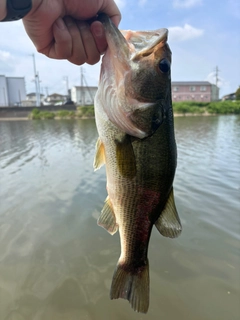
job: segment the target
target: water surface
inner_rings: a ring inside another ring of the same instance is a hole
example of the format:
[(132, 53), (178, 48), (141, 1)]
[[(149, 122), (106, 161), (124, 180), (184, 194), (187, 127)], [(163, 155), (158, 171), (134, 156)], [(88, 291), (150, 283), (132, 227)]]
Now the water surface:
[(122, 299), (111, 301), (109, 295), (112, 275), (120, 253), (119, 235), (110, 236), (105, 230), (97, 226), (96, 221), (106, 196), (105, 168), (94, 173), (92, 167), (97, 131), (93, 120), (40, 121), (8, 121), (0, 123), (0, 320), (106, 320), (140, 319), (153, 320), (157, 319), (180, 320), (190, 319), (197, 320), (239, 320), (240, 316), (240, 256), (239, 252), (240, 228), (240, 116), (221, 116), (219, 117), (183, 117), (175, 119), (176, 136), (178, 147), (178, 166), (174, 184), (176, 203), (183, 225), (183, 234), (177, 239), (173, 240), (164, 238), (154, 229), (151, 238), (149, 249), (150, 275), (150, 307), (147, 315), (135, 313), (131, 308), (128, 302)]

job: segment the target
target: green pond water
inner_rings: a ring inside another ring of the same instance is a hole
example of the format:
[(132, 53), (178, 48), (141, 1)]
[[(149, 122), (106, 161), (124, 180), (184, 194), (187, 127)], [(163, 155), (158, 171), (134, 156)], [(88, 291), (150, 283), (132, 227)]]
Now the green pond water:
[(24, 121), (5, 121), (0, 123), (0, 320), (119, 320), (154, 319), (181, 320), (240, 320), (240, 134), (240, 116), (213, 116), (211, 117), (183, 117), (175, 118), (175, 127), (178, 150), (178, 165), (174, 183), (176, 205), (183, 225), (182, 236), (173, 240), (162, 237), (154, 227), (149, 246), (150, 280), (150, 307), (147, 315), (135, 313), (127, 301), (120, 299), (111, 301), (109, 297), (112, 275), (120, 253), (119, 235), (110, 236), (106, 231), (97, 225), (97, 219), (106, 197), (105, 167), (94, 173), (92, 168), (97, 133), (94, 120)]

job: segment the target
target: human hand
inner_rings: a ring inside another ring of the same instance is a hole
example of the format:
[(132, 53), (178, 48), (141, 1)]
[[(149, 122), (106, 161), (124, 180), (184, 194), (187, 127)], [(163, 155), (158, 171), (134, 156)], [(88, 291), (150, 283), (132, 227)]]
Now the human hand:
[(66, 59), (75, 64), (80, 65), (84, 63), (93, 64), (98, 62), (102, 53), (106, 50), (107, 46), (104, 29), (102, 25), (99, 21), (94, 21), (90, 24), (87, 20), (96, 17), (98, 12), (103, 12), (109, 15), (109, 16), (117, 27), (121, 18), (120, 11), (113, 0), (32, 0), (32, 10), (23, 19), (23, 21), (26, 31), (36, 47), (37, 51), (51, 58), (58, 59)]

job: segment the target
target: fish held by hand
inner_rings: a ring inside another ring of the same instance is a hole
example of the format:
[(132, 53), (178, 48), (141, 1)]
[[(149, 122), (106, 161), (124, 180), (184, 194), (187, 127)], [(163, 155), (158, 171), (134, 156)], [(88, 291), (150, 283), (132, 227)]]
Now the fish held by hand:
[(173, 238), (178, 237), (182, 229), (180, 220), (175, 206), (173, 190), (173, 182), (177, 161), (177, 153), (174, 132), (173, 115), (171, 97), (171, 78), (170, 74), (171, 58), (171, 52), (167, 43), (167, 29), (161, 29), (153, 31), (119, 31), (106, 14), (100, 14), (98, 18), (104, 25), (108, 46), (103, 58), (98, 89), (95, 99), (95, 115), (99, 138), (96, 145), (96, 154), (94, 162), (94, 170), (99, 169), (102, 165), (106, 164), (107, 186), (108, 196), (98, 221), (99, 225), (103, 227), (112, 235), (119, 231), (121, 247), (121, 254), (113, 276), (110, 294), (111, 299), (123, 298), (128, 300), (135, 311), (147, 313), (149, 305), (149, 267), (147, 255), (150, 236), (154, 225), (163, 236)]

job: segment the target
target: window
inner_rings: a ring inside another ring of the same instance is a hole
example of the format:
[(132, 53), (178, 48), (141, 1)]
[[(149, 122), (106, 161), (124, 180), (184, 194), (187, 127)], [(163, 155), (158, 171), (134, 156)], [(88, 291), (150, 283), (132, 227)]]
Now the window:
[(189, 89), (191, 91), (195, 91), (196, 90), (195, 86), (190, 86)]
[(173, 87), (173, 91), (178, 91), (179, 88), (177, 87)]
[(206, 91), (206, 86), (200, 86), (200, 91)]

